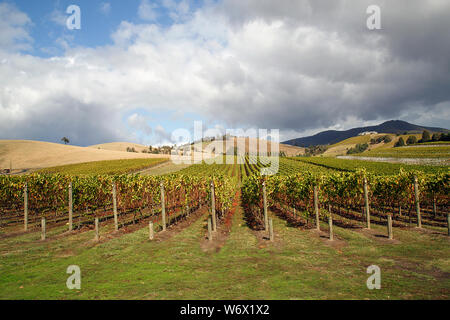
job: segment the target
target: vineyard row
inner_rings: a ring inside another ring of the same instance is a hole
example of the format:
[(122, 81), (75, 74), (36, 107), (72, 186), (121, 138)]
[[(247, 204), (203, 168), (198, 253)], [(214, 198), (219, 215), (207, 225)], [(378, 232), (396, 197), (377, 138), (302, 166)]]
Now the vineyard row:
[[(102, 221), (114, 218), (117, 231), (118, 225), (117, 220), (120, 215), (132, 214), (132, 221), (150, 217), (160, 216), (165, 227), (166, 209), (168, 220), (185, 212), (190, 212), (214, 199), (214, 209), (219, 217), (228, 210), (231, 206), (235, 190), (235, 182), (229, 176), (217, 175), (209, 178), (189, 175), (147, 176), (129, 175), (107, 176), (90, 176), (82, 177), (78, 176), (33, 174), (26, 176), (0, 176), (0, 216), (2, 225), (13, 223), (24, 222), (26, 230), (28, 222), (39, 221), (41, 217), (54, 222), (69, 221), (69, 230), (72, 230), (73, 222), (77, 219), (77, 226), (94, 223), (96, 217)], [(210, 190), (215, 190), (213, 195)]]
[[(319, 210), (319, 206), (326, 209), (333, 208), (333, 212), (340, 216), (342, 221), (364, 221), (370, 228), (370, 213), (382, 219), (388, 219), (392, 214), (398, 221), (397, 226), (402, 225), (407, 221), (411, 221), (411, 211), (413, 212), (417, 225), (421, 226), (423, 220), (427, 225), (444, 226), (445, 220), (442, 216), (448, 214), (449, 196), (449, 174), (416, 174), (401, 172), (397, 175), (385, 176), (370, 175), (363, 171), (357, 173), (341, 172), (313, 174), (309, 172), (290, 175), (280, 175), (265, 177), (254, 175), (248, 177), (243, 181), (242, 190), (242, 197), (245, 211), (253, 227), (262, 228), (267, 221), (265, 212), (267, 207), (277, 207), (282, 210), (289, 209), (294, 211), (305, 212), (307, 219), (316, 214), (316, 220), (322, 219), (323, 211)], [(408, 217), (401, 215), (407, 213)]]

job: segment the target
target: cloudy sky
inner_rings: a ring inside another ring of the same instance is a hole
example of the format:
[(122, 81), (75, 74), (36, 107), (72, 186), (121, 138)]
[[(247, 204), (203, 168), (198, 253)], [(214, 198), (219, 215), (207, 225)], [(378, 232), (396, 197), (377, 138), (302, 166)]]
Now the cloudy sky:
[[(446, 0), (224, 0), (220, 1), (154, 0), (101, 1), (51, 0), (0, 1), (0, 139), (31, 139), (58, 142), (63, 135), (69, 137), (73, 144), (84, 145), (115, 141), (127, 141), (148, 144), (168, 143), (172, 131), (178, 128), (192, 129), (194, 120), (202, 120), (205, 128), (255, 128), (280, 129), (282, 140), (308, 135), (326, 129), (346, 129), (357, 126), (376, 124), (385, 120), (400, 119), (423, 125), (450, 127), (450, 1)], [(81, 29), (68, 30), (66, 8), (73, 3), (81, 8)], [(374, 4), (381, 8), (381, 30), (367, 29), (367, 7)]]

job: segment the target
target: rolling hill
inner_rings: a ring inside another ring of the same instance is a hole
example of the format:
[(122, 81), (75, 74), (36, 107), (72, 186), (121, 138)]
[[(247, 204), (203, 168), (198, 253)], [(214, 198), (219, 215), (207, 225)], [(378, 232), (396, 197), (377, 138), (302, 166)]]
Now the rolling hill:
[(427, 130), (431, 132), (449, 132), (448, 129), (441, 128), (420, 126), (399, 120), (391, 120), (375, 126), (360, 127), (351, 129), (345, 131), (329, 130), (321, 132), (312, 136), (293, 139), (283, 142), (285, 144), (302, 147), (306, 147), (314, 145), (325, 145), (334, 144), (346, 139), (357, 136), (360, 133), (367, 131), (375, 131), (379, 133), (389, 133), (394, 134), (407, 132), (410, 133), (421, 133), (423, 130)]
[(119, 151), (126, 152), (128, 147), (129, 148), (133, 148), (138, 152), (142, 152), (142, 150), (148, 150), (148, 146), (143, 145), (134, 143), (122, 142), (110, 142), (112, 143), (107, 143), (94, 145), (88, 146), (91, 148), (106, 150), (115, 151)]
[[(223, 140), (217, 140), (207, 144), (203, 145), (204, 150), (210, 151), (214, 149), (218, 150), (217, 146), (219, 143), (228, 143), (228, 145), (233, 145), (233, 142), (235, 147), (240, 146), (245, 146), (245, 153), (257, 153), (262, 143), (266, 143), (266, 147), (268, 151), (271, 150), (273, 143), (269, 141), (255, 138), (243, 137), (232, 137), (225, 141)], [(287, 156), (293, 156), (302, 155), (306, 152), (304, 148), (280, 143), (278, 145), (280, 153), (283, 153)], [(226, 144), (222, 148), (223, 152), (226, 153)], [(230, 140), (233, 139), (233, 141)]]
[(409, 136), (412, 135), (416, 136), (416, 138), (420, 140), (421, 134), (412, 134), (404, 135), (386, 134), (391, 138), (391, 142), (385, 143), (383, 142), (375, 144), (371, 144), (369, 143), (372, 138), (377, 138), (387, 135), (383, 133), (384, 134), (375, 134), (359, 136), (355, 136), (338, 142), (329, 146), (327, 150), (323, 154), (323, 156), (334, 156), (345, 155), (350, 148), (354, 148), (358, 144), (362, 144), (366, 143), (369, 144), (368, 151), (379, 149), (388, 149), (393, 148), (395, 144), (399, 139), (401, 137), (406, 141)]
[(10, 160), (14, 173), (17, 169), (18, 171), (38, 169), (63, 165), (95, 161), (109, 160), (144, 158), (155, 158), (168, 157), (163, 155), (158, 155), (126, 152), (85, 147), (73, 146), (47, 142), (27, 140), (0, 140), (0, 169), (10, 169)]

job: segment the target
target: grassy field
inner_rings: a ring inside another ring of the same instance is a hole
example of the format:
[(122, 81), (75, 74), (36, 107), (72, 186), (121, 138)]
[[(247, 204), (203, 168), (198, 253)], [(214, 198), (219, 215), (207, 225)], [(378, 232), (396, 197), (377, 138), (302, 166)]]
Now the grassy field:
[(446, 159), (450, 158), (450, 146), (444, 145), (436, 147), (420, 146), (409, 146), (393, 148), (385, 149), (378, 149), (372, 150), (359, 154), (355, 154), (356, 156), (375, 157), (403, 158), (446, 158)]
[(110, 174), (122, 174), (135, 172), (161, 164), (169, 160), (168, 159), (162, 158), (151, 158), (147, 159), (137, 159), (115, 160), (98, 161), (52, 167), (44, 169), (38, 171), (38, 173), (51, 173), (68, 174), (77, 175)]
[[(397, 135), (393, 134), (387, 134), (381, 133), (377, 134), (358, 136), (352, 137), (341, 141), (335, 144), (329, 146), (323, 155), (333, 157), (340, 155), (345, 155), (349, 149), (354, 147), (358, 144), (362, 144), (366, 143), (370, 145), (367, 152), (371, 151), (375, 152), (387, 149), (392, 149), (397, 141), (401, 138), (403, 138), (405, 142), (409, 136), (414, 136), (418, 139), (421, 139), (421, 134)], [(378, 138), (388, 136), (391, 138), (391, 141), (387, 143), (370, 144), (370, 140)]]
[(406, 171), (412, 171), (416, 170), (428, 173), (447, 172), (449, 167), (447, 166), (438, 166), (416, 165), (399, 164), (382, 162), (375, 162), (360, 160), (352, 160), (324, 157), (298, 157), (296, 158), (290, 158), (290, 159), (316, 166), (339, 170), (350, 171), (355, 171), (360, 168), (365, 168), (368, 172), (387, 175), (393, 174), (397, 174), (401, 168)]
[[(333, 245), (326, 239), (327, 227), (322, 225), (324, 232), (321, 236), (313, 230), (301, 230), (291, 226), (271, 213), (274, 220), (275, 239), (273, 243), (263, 239), (263, 233), (253, 231), (246, 226), (241, 210), (238, 206), (232, 220), (231, 232), (226, 232), (220, 242), (207, 243), (205, 214), (177, 233), (168, 230), (166, 235), (157, 234), (154, 241), (149, 241), (147, 227), (101, 243), (92, 242), (93, 230), (56, 239), (56, 234), (63, 232), (62, 228), (51, 229), (47, 241), (40, 241), (38, 232), (2, 239), (0, 246), (0, 299), (450, 299), (450, 256), (449, 241), (442, 231), (420, 232), (414, 229), (406, 230), (395, 230), (396, 242), (388, 243), (381, 238), (367, 235), (361, 232), (335, 227), (335, 234), (338, 239)], [(81, 290), (66, 289), (66, 270), (69, 265), (78, 265), (81, 269)], [(366, 286), (367, 275), (366, 268), (371, 265), (378, 265), (381, 270), (381, 290), (369, 290)], [(102, 228), (100, 237), (105, 238), (110, 229)], [(384, 234), (385, 229), (375, 226), (375, 233)]]
[[(211, 242), (206, 239), (207, 231), (208, 205), (163, 232), (157, 232), (154, 240), (148, 240), (148, 219), (115, 231), (111, 220), (100, 222), (100, 241), (94, 241), (94, 230), (87, 228), (67, 234), (67, 225), (48, 225), (46, 241), (40, 240), (39, 225), (30, 225), (31, 231), (23, 234), (21, 223), (0, 227), (0, 299), (446, 299), (450, 299), (450, 247), (446, 228), (425, 226), (421, 229), (409, 226), (394, 228), (394, 240), (386, 240), (386, 226), (374, 223), (371, 231), (360, 228), (333, 226), (335, 241), (328, 241), (328, 225), (321, 222), (321, 232), (296, 226), (269, 209), (269, 215), (273, 220), (275, 240), (271, 242), (264, 231), (254, 231), (247, 224), (239, 197), (236, 197), (230, 214), (220, 221), (217, 232)], [(360, 165), (380, 173), (396, 173), (400, 167), (438, 169), (437, 167), (407, 166), (330, 158), (280, 158), (280, 174), (288, 174), (300, 171), (316, 171), (353, 170)], [(250, 164), (246, 158), (243, 164), (192, 165), (178, 170), (181, 174), (210, 176), (215, 173), (222, 173), (238, 178), (259, 170), (260, 164)], [(60, 167), (58, 172), (78, 174), (112, 170), (118, 170), (122, 173), (143, 164), (129, 160), (125, 162), (110, 161)], [(78, 265), (81, 270), (81, 290), (71, 290), (66, 287), (68, 265)], [(366, 271), (371, 264), (381, 268), (381, 290), (369, 290), (365, 284), (369, 276)], [(155, 231), (161, 226), (156, 222)], [(145, 166), (157, 164), (146, 162)]]
[(430, 141), (428, 142), (424, 142), (416, 144), (418, 145), (450, 145), (450, 141)]
[(9, 169), (11, 164), (12, 169), (17, 172), (24, 170), (39, 170), (45, 168), (94, 161), (100, 161), (126, 159), (151, 159), (160, 158), (168, 159), (167, 155), (148, 154), (122, 151), (108, 150), (89, 147), (84, 147), (39, 141), (25, 140), (0, 140), (0, 169)]

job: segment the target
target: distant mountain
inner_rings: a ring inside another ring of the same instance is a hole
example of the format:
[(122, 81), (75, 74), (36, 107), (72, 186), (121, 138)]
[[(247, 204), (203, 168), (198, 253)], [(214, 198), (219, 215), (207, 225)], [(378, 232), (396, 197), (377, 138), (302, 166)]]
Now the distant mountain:
[(329, 130), (321, 132), (312, 136), (293, 139), (283, 142), (285, 144), (302, 147), (306, 147), (314, 145), (322, 145), (333, 144), (346, 139), (356, 136), (360, 133), (368, 131), (375, 131), (379, 133), (390, 133), (394, 134), (407, 132), (410, 133), (419, 133), (425, 130), (432, 132), (449, 132), (449, 129), (430, 127), (421, 126), (398, 120), (390, 120), (379, 125), (355, 128), (344, 131)]

